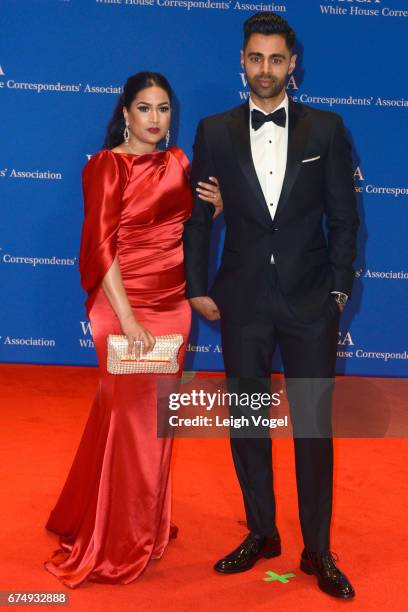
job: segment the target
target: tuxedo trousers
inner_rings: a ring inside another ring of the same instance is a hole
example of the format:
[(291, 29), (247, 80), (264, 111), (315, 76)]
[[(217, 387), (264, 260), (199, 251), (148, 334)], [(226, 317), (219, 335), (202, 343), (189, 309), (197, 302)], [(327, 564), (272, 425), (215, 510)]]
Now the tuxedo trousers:
[[(221, 328), (223, 355), (229, 391), (265, 392), (270, 382), (272, 359), (276, 346), (280, 349), (286, 382), (294, 440), (299, 516), (305, 548), (311, 551), (322, 552), (330, 550), (330, 526), (332, 510), (333, 478), (333, 447), (331, 426), (332, 394), (334, 384), (336, 353), (338, 339), (339, 309), (332, 295), (328, 296), (320, 317), (312, 322), (304, 322), (296, 318), (280, 289), (275, 267), (271, 263), (269, 275), (250, 321), (246, 323), (232, 322), (221, 316)], [(231, 430), (231, 447), (234, 464), (243, 495), (248, 529), (257, 535), (272, 536), (276, 529), (276, 507), (273, 487), (272, 442), (268, 427), (251, 435), (242, 436)], [(240, 406), (232, 409), (234, 416), (239, 416)]]

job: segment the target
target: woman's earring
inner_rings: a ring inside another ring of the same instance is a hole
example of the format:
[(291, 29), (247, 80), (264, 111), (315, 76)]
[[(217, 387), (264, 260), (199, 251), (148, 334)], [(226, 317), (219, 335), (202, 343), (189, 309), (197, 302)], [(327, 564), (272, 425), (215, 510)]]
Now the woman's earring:
[(169, 146), (170, 138), (170, 131), (169, 129), (166, 135), (166, 141), (165, 139), (166, 148), (170, 147)]
[(125, 128), (123, 134), (123, 136), (125, 144), (128, 144), (129, 142), (130, 136), (129, 127), (129, 123), (127, 119), (125, 122)]

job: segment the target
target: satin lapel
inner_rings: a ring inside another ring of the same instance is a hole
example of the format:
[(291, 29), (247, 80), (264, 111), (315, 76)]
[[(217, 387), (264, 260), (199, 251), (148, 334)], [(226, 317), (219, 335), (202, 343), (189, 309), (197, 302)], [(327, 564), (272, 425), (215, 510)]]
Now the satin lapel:
[(230, 120), (229, 126), (229, 130), (234, 152), (245, 177), (255, 196), (256, 207), (260, 217), (265, 222), (271, 224), (272, 221), (264, 195), (256, 173), (252, 157), (250, 141), (249, 122), (249, 104), (244, 104), (235, 110)]
[(283, 185), (276, 212), (275, 219), (281, 214), (284, 207), (287, 203), (292, 189), (300, 169), (304, 151), (310, 130), (310, 124), (308, 119), (303, 114), (303, 110), (301, 106), (289, 100), (289, 123), (288, 146), (288, 150), (286, 170)]

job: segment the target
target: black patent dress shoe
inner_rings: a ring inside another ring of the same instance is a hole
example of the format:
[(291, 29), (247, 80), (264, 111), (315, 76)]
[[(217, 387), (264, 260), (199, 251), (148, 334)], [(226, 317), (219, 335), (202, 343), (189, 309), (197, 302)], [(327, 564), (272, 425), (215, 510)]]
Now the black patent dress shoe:
[(337, 598), (350, 599), (355, 596), (355, 592), (347, 577), (342, 573), (336, 565), (333, 556), (331, 552), (319, 553), (310, 552), (305, 549), (302, 553), (301, 558), (300, 569), (307, 574), (311, 575), (314, 574), (317, 578), (319, 588), (326, 593)]
[(238, 548), (225, 557), (218, 561), (214, 566), (215, 571), (226, 574), (238, 573), (246, 571), (252, 568), (257, 561), (262, 558), (271, 558), (281, 555), (281, 543), (279, 534), (276, 530), (276, 534), (272, 537), (258, 537), (250, 533)]

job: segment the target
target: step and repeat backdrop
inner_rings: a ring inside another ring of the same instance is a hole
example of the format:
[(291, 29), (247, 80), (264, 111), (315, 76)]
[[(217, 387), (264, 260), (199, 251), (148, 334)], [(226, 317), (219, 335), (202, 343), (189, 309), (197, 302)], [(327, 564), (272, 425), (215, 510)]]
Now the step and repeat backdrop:
[[(168, 77), (176, 93), (171, 143), (180, 145), (190, 157), (196, 126), (200, 118), (243, 103), (249, 95), (239, 61), (243, 21), (256, 11), (274, 11), (285, 17), (298, 33), (300, 57), (299, 66), (288, 84), (288, 94), (296, 101), (341, 113), (353, 144), (356, 192), (361, 219), (354, 297), (342, 317), (338, 346), (338, 373), (403, 377), (407, 375), (408, 351), (407, 310), (408, 284), (408, 178), (407, 174), (408, 98), (406, 75), (408, 0), (281, 0), (270, 3), (245, 3), (232, 0), (1, 0), (0, 89), (1, 120), (0, 185), (1, 204), (0, 243), (1, 310), (0, 325), (0, 361), (21, 363), (81, 365), (96, 365), (92, 339), (83, 304), (85, 296), (79, 285), (78, 256), (82, 216), (81, 171), (88, 158), (102, 147), (105, 127), (127, 76), (141, 70), (161, 71)], [(194, 319), (186, 369), (223, 370), (218, 325)], [(222, 218), (214, 226), (213, 269), (217, 265), (223, 238)], [(279, 354), (274, 365), (280, 370)]]

